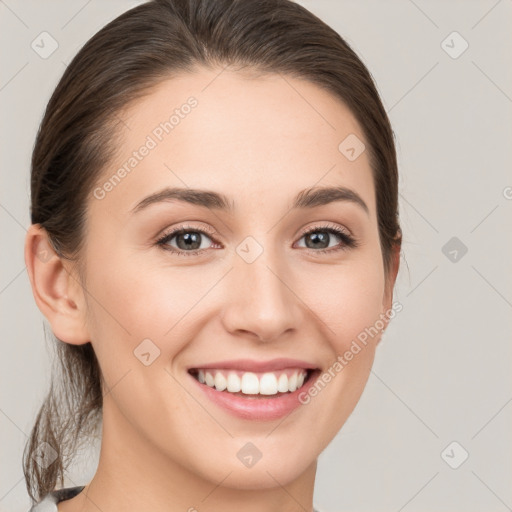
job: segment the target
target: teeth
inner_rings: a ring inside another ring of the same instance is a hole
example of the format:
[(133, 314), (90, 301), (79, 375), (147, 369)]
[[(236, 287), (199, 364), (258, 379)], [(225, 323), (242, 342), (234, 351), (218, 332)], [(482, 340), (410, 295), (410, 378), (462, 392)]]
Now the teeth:
[(277, 388), (277, 379), (274, 373), (265, 373), (261, 378), (259, 382), (259, 393), (265, 395), (271, 395), (276, 394)]
[(288, 386), (288, 378), (286, 374), (281, 374), (278, 382), (277, 388), (279, 392), (285, 392), (289, 391)]
[(293, 392), (303, 385), (308, 372), (303, 369), (299, 369), (258, 374), (251, 372), (241, 372), (226, 370), (213, 370), (199, 370), (195, 377), (202, 383), (219, 391), (225, 391), (233, 393), (241, 392), (250, 395), (275, 395), (278, 393)]
[(205, 379), (206, 383), (209, 387), (214, 387), (214, 382), (215, 384), (214, 378), (211, 373), (207, 372), (205, 375)]
[(247, 372), (243, 374), (241, 382), (241, 387), (242, 393), (247, 394), (259, 394), (259, 380), (255, 373)]
[(214, 379), (215, 388), (220, 391), (223, 391), (227, 386), (227, 381), (223, 374), (221, 372), (217, 372)]
[(297, 375), (298, 374), (294, 373), (289, 380), (288, 386), (290, 391), (295, 391), (297, 388)]
[(229, 392), (240, 392), (241, 390), (241, 381), (239, 377), (234, 373), (230, 373), (228, 374), (227, 383), (228, 381), (227, 390)]

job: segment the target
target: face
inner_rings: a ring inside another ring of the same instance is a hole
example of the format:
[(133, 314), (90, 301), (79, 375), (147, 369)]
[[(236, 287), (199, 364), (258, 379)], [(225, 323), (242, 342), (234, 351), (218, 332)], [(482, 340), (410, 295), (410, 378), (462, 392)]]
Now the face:
[[(365, 142), (362, 130), (346, 106), (329, 93), (308, 82), (272, 74), (256, 78), (229, 71), (202, 70), (163, 82), (119, 116), (125, 124), (118, 153), (89, 198), (84, 262), (87, 311), (84, 321), (105, 379), (104, 438), (133, 452), (138, 460), (150, 456), (156, 464), (180, 467), (214, 483), (229, 473), (231, 487), (256, 489), (275, 485), (267, 470), (283, 485), (307, 471), (351, 414), (366, 384), (380, 335), (369, 336), (356, 354), (353, 343), (364, 330), (376, 325), (390, 307), (378, 231), (374, 185), (367, 150), (351, 160), (338, 147), (350, 134)], [(277, 384), (285, 372), (291, 388), (276, 395), (251, 395), (248, 387), (244, 397), (200, 383), (191, 373), (205, 367), (220, 389), (231, 371), (244, 387), (254, 385), (254, 376), (244, 377), (244, 371), (256, 374), (256, 386), (272, 390), (273, 376), (258, 380), (264, 372), (274, 374)], [(321, 194), (308, 203), (305, 189), (345, 188), (344, 194)], [(144, 199), (167, 188), (189, 193), (186, 197), (160, 195), (160, 201)], [(310, 367), (304, 386), (292, 393), (295, 371), (301, 372)]]

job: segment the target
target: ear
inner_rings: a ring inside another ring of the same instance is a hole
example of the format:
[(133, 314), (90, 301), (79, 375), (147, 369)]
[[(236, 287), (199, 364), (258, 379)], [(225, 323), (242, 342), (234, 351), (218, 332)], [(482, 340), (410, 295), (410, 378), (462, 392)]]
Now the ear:
[(379, 337), (377, 344), (380, 343), (382, 335), (389, 323), (390, 319), (386, 312), (388, 312), (392, 309), (393, 299), (393, 291), (399, 267), (400, 261), (401, 243), (394, 245), (392, 249), (391, 260), (389, 272), (386, 280), (382, 306), (383, 320), (385, 324), (382, 333)]
[(83, 289), (79, 282), (78, 277), (74, 275), (71, 266), (56, 253), (49, 241), (47, 231), (39, 224), (32, 224), (29, 228), (26, 235), (24, 252), (25, 262), (34, 298), (38, 307), (50, 324), (54, 335), (59, 339), (68, 343), (78, 345), (86, 343), (90, 340), (86, 326), (86, 304)]

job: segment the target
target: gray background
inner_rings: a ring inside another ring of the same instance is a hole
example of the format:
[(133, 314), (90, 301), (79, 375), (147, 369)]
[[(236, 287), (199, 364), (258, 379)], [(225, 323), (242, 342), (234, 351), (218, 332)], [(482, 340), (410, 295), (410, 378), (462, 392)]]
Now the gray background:
[[(300, 2), (336, 29), (353, 47), (374, 75), (396, 135), (401, 175), (400, 209), (404, 238), (402, 264), (394, 298), (404, 304), (378, 348), (374, 367), (365, 391), (352, 416), (320, 458), (314, 500), (320, 511), (512, 511), (512, 389), (511, 382), (512, 282), (510, 266), (512, 259), (511, 215), (512, 211), (512, 131), (511, 0), (461, 1), (379, 1), (311, 0)], [(1, 133), (1, 173), (0, 220), (2, 240), (0, 275), (1, 331), (1, 380), (0, 419), (1, 440), (0, 511), (27, 512), (29, 504), (21, 467), (22, 450), (47, 386), (50, 368), (41, 315), (33, 299), (23, 257), (24, 236), (29, 223), (29, 171), (31, 150), (44, 107), (65, 68), (82, 44), (107, 22), (139, 2), (114, 0), (53, 1), (0, 0), (1, 73), (0, 77)], [(49, 32), (59, 45), (54, 54), (43, 60), (30, 46), (43, 30)], [(74, 468), (67, 485), (85, 484), (92, 476), (96, 461), (94, 456)], [(453, 236), (469, 249), (454, 262), (452, 245), (442, 249)], [(456, 30), (470, 46), (458, 57), (463, 41), (449, 34)], [(465, 449), (470, 457), (455, 470), (446, 463), (458, 464)], [(444, 449), (456, 440), (454, 451)]]

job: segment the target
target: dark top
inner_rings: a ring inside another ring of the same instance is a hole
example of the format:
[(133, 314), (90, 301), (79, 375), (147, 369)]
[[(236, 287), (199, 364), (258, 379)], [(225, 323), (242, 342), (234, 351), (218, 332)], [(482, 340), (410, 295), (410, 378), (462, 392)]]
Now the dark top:
[(85, 486), (75, 486), (53, 491), (49, 493), (40, 501), (33, 506), (28, 512), (58, 512), (57, 503), (72, 498), (81, 492)]

